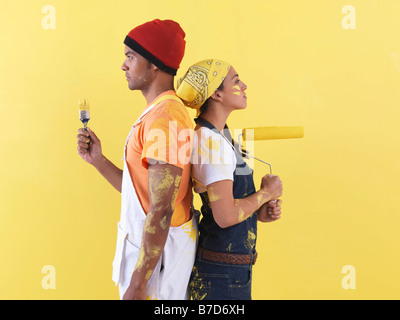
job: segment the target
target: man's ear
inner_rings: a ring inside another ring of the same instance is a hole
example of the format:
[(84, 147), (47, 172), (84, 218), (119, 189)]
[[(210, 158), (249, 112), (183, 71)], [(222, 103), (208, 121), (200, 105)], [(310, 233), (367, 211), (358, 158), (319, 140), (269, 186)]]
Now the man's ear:
[(215, 100), (219, 102), (222, 102), (222, 95), (220, 91), (218, 90), (216, 90), (211, 96), (213, 100)]
[(152, 63), (151, 64), (151, 68), (154, 72), (155, 71), (160, 69), (155, 65)]

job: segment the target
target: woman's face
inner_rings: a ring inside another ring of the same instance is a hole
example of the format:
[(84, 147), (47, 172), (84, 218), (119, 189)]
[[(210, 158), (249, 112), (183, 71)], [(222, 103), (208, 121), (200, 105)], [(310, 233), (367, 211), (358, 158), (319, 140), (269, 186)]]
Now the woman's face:
[(223, 100), (224, 104), (225, 105), (233, 110), (241, 109), (245, 109), (247, 105), (247, 99), (245, 91), (247, 87), (244, 82), (240, 80), (239, 76), (235, 69), (231, 67), (224, 81), (223, 91), (220, 91), (220, 95)]

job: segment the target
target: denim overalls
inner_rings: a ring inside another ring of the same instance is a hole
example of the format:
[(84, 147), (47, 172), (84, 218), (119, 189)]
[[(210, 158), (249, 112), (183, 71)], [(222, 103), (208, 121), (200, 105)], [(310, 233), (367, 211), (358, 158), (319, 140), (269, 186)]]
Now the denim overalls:
[[(192, 300), (221, 300), (236, 299), (251, 300), (252, 263), (246, 265), (230, 264), (210, 261), (202, 258), (202, 253), (203, 249), (219, 252), (247, 255), (252, 255), (252, 260), (254, 259), (257, 229), (257, 216), (256, 212), (244, 221), (236, 225), (226, 228), (220, 228), (214, 220), (207, 192), (199, 194), (202, 200), (202, 219), (199, 225), (199, 233), (200, 231), (198, 253), (192, 273), (189, 287)], [(241, 156), (237, 149), (235, 153), (237, 163), (234, 174), (233, 187), (233, 195), (234, 199), (239, 199), (244, 198), (256, 192), (253, 177), (253, 173)], [(201, 118), (198, 118), (194, 121), (199, 125), (215, 131), (216, 129), (212, 124)], [(232, 141), (229, 131), (225, 125), (224, 133), (228, 140)]]

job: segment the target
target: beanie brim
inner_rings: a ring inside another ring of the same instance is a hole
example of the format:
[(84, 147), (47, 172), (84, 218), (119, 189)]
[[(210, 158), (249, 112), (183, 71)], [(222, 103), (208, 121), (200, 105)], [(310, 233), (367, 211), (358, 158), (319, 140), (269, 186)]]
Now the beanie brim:
[(130, 37), (128, 36), (127, 35), (123, 43), (133, 50), (148, 60), (156, 66), (161, 70), (171, 75), (175, 76), (177, 72), (177, 69), (175, 69), (166, 65), (156, 57), (145, 49), (140, 44)]

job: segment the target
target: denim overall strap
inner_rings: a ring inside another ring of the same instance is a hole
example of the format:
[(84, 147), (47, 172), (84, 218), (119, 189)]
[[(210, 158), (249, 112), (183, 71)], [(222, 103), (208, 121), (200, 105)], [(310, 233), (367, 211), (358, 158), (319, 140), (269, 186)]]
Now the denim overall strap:
[[(213, 251), (243, 254), (255, 254), (255, 248), (257, 229), (257, 214), (255, 213), (243, 222), (227, 228), (220, 228), (214, 220), (207, 192), (202, 192), (200, 196), (202, 200), (202, 205), (201, 209), (203, 216), (199, 226), (200, 235), (199, 242), (200, 251), (202, 248)], [(233, 195), (235, 199), (240, 199), (248, 196), (256, 192), (254, 184), (252, 171), (243, 159), (239, 151), (235, 149), (232, 142), (231, 143), (233, 151), (234, 150), (237, 162), (233, 177)], [(195, 122), (199, 125), (222, 135), (211, 123), (201, 118), (196, 118)], [(225, 125), (224, 134), (227, 140), (232, 141), (230, 133)]]

